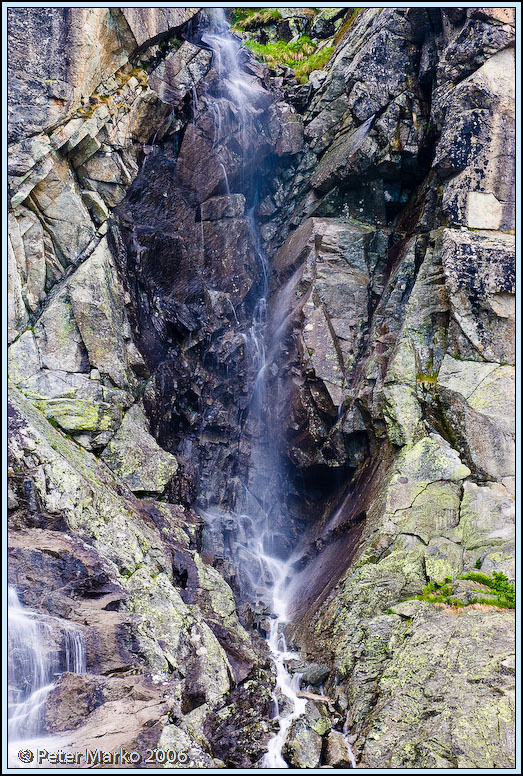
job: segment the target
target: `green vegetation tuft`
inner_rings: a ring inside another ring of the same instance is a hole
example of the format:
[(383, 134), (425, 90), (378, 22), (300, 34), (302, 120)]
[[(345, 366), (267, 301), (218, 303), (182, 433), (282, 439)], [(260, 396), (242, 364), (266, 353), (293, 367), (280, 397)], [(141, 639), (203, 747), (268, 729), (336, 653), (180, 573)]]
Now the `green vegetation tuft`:
[[(515, 590), (514, 585), (510, 583), (507, 577), (501, 572), (493, 572), (491, 577), (482, 573), (471, 572), (459, 578), (464, 579), (471, 580), (490, 588), (496, 595), (498, 603), (496, 605), (506, 608), (515, 608)], [(488, 601), (483, 600), (479, 600), (478, 603), (488, 603)]]
[(122, 576), (128, 580), (129, 579), (139, 570), (144, 567), (144, 563), (138, 563), (135, 567), (134, 569), (127, 569), (121, 572), (121, 576)]
[(329, 60), (333, 52), (333, 47), (324, 47), (318, 51), (309, 36), (303, 35), (297, 41), (291, 42), (278, 41), (273, 43), (261, 44), (255, 41), (246, 41), (245, 45), (254, 53), (257, 58), (266, 63), (269, 67), (274, 69), (280, 65), (291, 67), (294, 71), (296, 80), (301, 83), (306, 83), (310, 72), (323, 68)]
[(432, 603), (444, 603), (450, 605), (454, 605), (463, 606), (463, 602), (451, 598), (452, 596), (453, 590), (452, 586), (447, 579), (444, 584), (438, 584), (437, 582), (431, 581), (424, 587), (422, 594), (415, 596), (416, 599), (426, 601)]
[(364, 8), (354, 8), (351, 15), (347, 18), (345, 20), (338, 30), (335, 37), (335, 44), (339, 43), (343, 39), (354, 23), (357, 17)]
[(232, 13), (230, 21), (232, 29), (238, 31), (248, 31), (272, 22), (277, 21), (283, 18), (279, 10), (274, 8), (235, 8)]
[(459, 577), (461, 579), (474, 581), (491, 589), (496, 596), (495, 600), (481, 595), (481, 590), (476, 591), (480, 594), (466, 603), (453, 596), (453, 589), (452, 580), (447, 577), (442, 585), (431, 580), (424, 588), (422, 594), (414, 596), (415, 599), (433, 603), (440, 603), (459, 608), (476, 604), (481, 604), (510, 609), (515, 609), (515, 589), (506, 576), (501, 572), (493, 572), (492, 577), (485, 574), (471, 572)]

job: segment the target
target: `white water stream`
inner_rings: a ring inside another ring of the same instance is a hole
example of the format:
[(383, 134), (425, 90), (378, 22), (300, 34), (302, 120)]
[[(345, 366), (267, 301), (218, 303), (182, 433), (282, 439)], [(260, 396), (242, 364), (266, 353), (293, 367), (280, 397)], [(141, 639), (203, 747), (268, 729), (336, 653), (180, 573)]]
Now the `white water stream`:
[(36, 747), (57, 748), (61, 742), (57, 737), (44, 737), (44, 717), (46, 701), (60, 674), (64, 672), (84, 673), (86, 669), (86, 658), (83, 638), (72, 624), (57, 617), (41, 614), (22, 606), (15, 588), (10, 586), (8, 592), (8, 720), (9, 762), (12, 767), (23, 767), (11, 750), (19, 749), (31, 749)]
[[(284, 632), (288, 619), (290, 580), (289, 574), (292, 558), (282, 559), (276, 551), (280, 535), (276, 534), (273, 526), (278, 523), (275, 513), (281, 506), (278, 501), (279, 456), (275, 447), (270, 420), (265, 415), (267, 404), (267, 371), (274, 362), (274, 356), (285, 334), (289, 303), (297, 283), (293, 277), (278, 295), (272, 316), (272, 330), (269, 354), (266, 341), (267, 325), (268, 269), (266, 256), (261, 248), (254, 216), (254, 205), (247, 215), (263, 275), (259, 297), (254, 310), (250, 327), (244, 333), (245, 348), (256, 373), (249, 409), (250, 428), (255, 427), (249, 475), (240, 511), (225, 517), (235, 525), (241, 546), (240, 562), (244, 580), (259, 603), (270, 611), (270, 630), (267, 641), (276, 671), (276, 685), (273, 697), (279, 729), (269, 742), (267, 751), (261, 762), (262, 768), (289, 768), (281, 753), (291, 723), (306, 711), (306, 699), (298, 697), (300, 678), (299, 673), (292, 677), (285, 666), (288, 660), (299, 659), (299, 655), (287, 649)], [(220, 82), (226, 99), (235, 106), (238, 123), (238, 135), (243, 138), (244, 166), (247, 175), (256, 174), (249, 168), (248, 149), (248, 132), (251, 115), (249, 105), (259, 94), (260, 87), (253, 83), (237, 64), (241, 42), (231, 34), (223, 9), (211, 9), (207, 12), (211, 25), (201, 39), (213, 50), (213, 65), (220, 76)], [(223, 125), (220, 101), (213, 103), (218, 135)], [(216, 523), (216, 514), (207, 512), (206, 519)], [(222, 164), (228, 194), (230, 190), (225, 169)]]
[[(296, 277), (291, 278), (280, 291), (272, 306), (270, 338), (267, 327), (268, 266), (258, 238), (253, 205), (248, 217), (262, 273), (260, 292), (249, 327), (242, 333), (247, 353), (256, 375), (250, 405), (249, 419), (252, 444), (249, 472), (240, 509), (230, 516), (239, 536), (241, 570), (254, 598), (269, 610), (270, 626), (267, 642), (276, 672), (276, 685), (273, 698), (279, 729), (270, 740), (261, 764), (263, 768), (289, 768), (281, 752), (290, 727), (306, 710), (306, 699), (299, 697), (300, 674), (291, 675), (287, 668), (288, 661), (298, 659), (299, 655), (288, 650), (284, 633), (291, 601), (292, 564), (297, 560), (282, 551), (286, 538), (274, 528), (284, 523), (278, 485), (281, 473), (271, 420), (267, 414), (267, 373), (276, 366), (278, 349), (286, 335), (289, 306), (296, 289)], [(14, 588), (9, 590), (9, 648), (12, 656), (9, 675), (9, 742), (21, 748), (30, 747), (30, 740), (43, 733), (45, 702), (60, 673), (66, 671), (85, 672), (85, 652), (80, 635), (73, 627), (58, 618), (44, 616), (22, 607)], [(201, 40), (213, 50), (213, 64), (219, 75), (224, 97), (215, 99), (212, 110), (216, 118), (215, 144), (219, 144), (225, 114), (233, 104), (238, 124), (238, 136), (243, 139), (245, 175), (255, 174), (249, 165), (248, 131), (255, 111), (249, 111), (250, 104), (260, 96), (260, 87), (240, 69), (237, 58), (242, 44), (230, 32), (223, 8), (208, 9), (210, 23)], [(62, 645), (58, 651), (49, 648), (51, 631), (63, 631)], [(222, 163), (226, 192), (231, 192), (226, 169)], [(199, 98), (194, 90), (193, 103), (196, 112)], [(200, 248), (204, 250), (203, 223)], [(212, 522), (213, 516), (210, 511), (207, 516)]]

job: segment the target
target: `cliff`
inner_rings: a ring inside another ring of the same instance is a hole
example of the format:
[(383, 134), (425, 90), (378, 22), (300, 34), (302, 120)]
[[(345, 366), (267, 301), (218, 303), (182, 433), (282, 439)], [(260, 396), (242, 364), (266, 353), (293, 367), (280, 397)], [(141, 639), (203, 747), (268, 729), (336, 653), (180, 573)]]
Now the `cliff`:
[[(306, 666), (326, 664), (320, 680), (307, 683), (330, 700), (309, 699), (306, 713), (291, 726), (283, 756), (293, 767), (347, 766), (349, 741), (362, 768), (506, 768), (514, 766), (514, 524), (515, 520), (514, 9), (281, 9), (280, 15), (237, 16), (235, 26), (245, 43), (238, 60), (254, 97), (240, 109), (225, 89), (203, 11), (195, 9), (104, 9), (10, 8), (9, 16), (9, 576), (26, 607), (74, 624), (86, 644), (86, 673), (62, 672), (46, 703), (45, 732), (67, 732), (71, 749), (106, 748), (183, 750), (194, 768), (258, 766), (278, 722), (272, 718), (275, 672), (265, 640), (269, 612), (248, 594), (244, 528), (235, 515), (260, 508), (259, 489), (271, 490), (270, 514), (279, 556), (294, 554), (292, 622), (286, 633)], [(261, 432), (251, 407), (256, 373), (251, 322), (263, 284), (267, 284), (267, 405), (281, 469), (254, 466)]]

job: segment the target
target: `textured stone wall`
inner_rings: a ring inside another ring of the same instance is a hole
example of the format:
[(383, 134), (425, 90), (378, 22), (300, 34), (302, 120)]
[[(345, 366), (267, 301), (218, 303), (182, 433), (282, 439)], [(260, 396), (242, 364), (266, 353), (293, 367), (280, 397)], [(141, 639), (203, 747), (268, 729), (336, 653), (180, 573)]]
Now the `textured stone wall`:
[[(262, 183), (254, 216), (271, 266), (269, 313), (286, 323), (274, 340), (269, 397), (285, 470), (288, 508), (299, 529), (302, 557), (295, 569), (295, 621), (290, 634), (306, 660), (322, 664), (323, 699), (309, 699), (306, 715), (292, 727), (285, 753), (295, 767), (346, 766), (345, 722), (357, 759), (364, 767), (513, 767), (513, 611), (486, 604), (455, 607), (415, 599), (427, 585), (450, 584), (462, 605), (490, 591), (460, 577), (469, 571), (501, 572), (514, 581), (514, 9), (364, 9), (342, 16), (292, 14), (249, 33), (258, 40), (311, 32), (336, 46), (329, 64), (299, 85), (287, 67), (268, 69), (246, 52), (242, 66), (263, 92), (249, 144)], [(167, 746), (187, 750), (196, 767), (256, 764), (271, 733), (271, 675), (256, 613), (237, 601), (237, 571), (221, 556), (236, 527), (220, 524), (202, 552), (202, 522), (192, 509), (199, 489), (230, 505), (251, 452), (242, 431), (252, 375), (240, 335), (249, 319), (260, 271), (246, 213), (257, 197), (245, 184), (233, 118), (218, 129), (212, 103), (221, 98), (209, 51), (197, 44), (198, 9), (9, 9), (9, 369), (11, 382), (9, 483), (10, 575), (26, 605), (73, 621), (87, 639), (88, 674), (63, 676), (48, 707), (48, 731), (75, 728), (75, 746), (84, 750), (104, 726), (113, 749)]]
[(332, 482), (332, 469), (344, 472), (319, 511), (315, 504), (305, 560), (297, 565), (294, 636), (314, 659), (333, 665), (324, 690), (349, 725), (357, 759), (366, 767), (506, 767), (513, 761), (513, 612), (491, 606), (454, 608), (412, 599), (428, 585), (452, 584), (455, 598), (462, 603), (489, 592), (458, 577), (481, 568), (482, 573), (502, 572), (514, 580), (514, 156), (514, 17), (497, 9), (440, 10), (363, 9), (354, 17), (325, 74), (314, 77), (303, 116), (306, 145), (291, 174), (274, 181), (269, 244), (275, 248), (273, 288), (297, 275), (297, 291), (289, 308), (292, 317), (284, 359), (288, 365), (273, 386), (285, 399), (280, 416), (281, 447), (305, 483)]
[[(111, 212), (123, 199), (156, 144), (164, 138), (171, 148), (192, 115), (192, 89), (208, 72), (212, 54), (184, 39), (199, 9), (40, 9), (9, 9), (10, 47), (9, 245), (9, 575), (26, 607), (71, 621), (85, 639), (88, 672), (80, 676), (64, 673), (52, 692), (46, 711), (46, 732), (69, 730), (72, 749), (97, 748), (101, 730), (106, 750), (144, 750), (156, 746), (184, 751), (194, 767), (221, 767), (203, 729), (205, 718), (227, 704), (239, 714), (248, 705), (262, 741), (269, 736), (271, 674), (262, 638), (240, 624), (231, 588), (201, 554), (201, 521), (193, 511), (166, 500), (165, 488), (180, 476), (178, 458), (158, 445), (144, 410), (150, 372), (133, 325), (134, 300), (126, 288), (106, 241)], [(256, 700), (240, 697), (235, 706), (228, 693), (249, 675)]]

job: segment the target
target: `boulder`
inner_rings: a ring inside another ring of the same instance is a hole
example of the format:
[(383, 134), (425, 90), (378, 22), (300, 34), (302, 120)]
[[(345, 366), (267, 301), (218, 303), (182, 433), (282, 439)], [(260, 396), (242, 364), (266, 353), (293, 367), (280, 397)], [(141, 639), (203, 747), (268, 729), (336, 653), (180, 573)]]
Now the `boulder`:
[(180, 48), (168, 55), (151, 74), (149, 81), (151, 87), (164, 103), (179, 106), (188, 92), (196, 86), (209, 69), (211, 61), (211, 52), (194, 45), (188, 41), (184, 41)]
[(494, 571), (502, 571), (510, 579), (514, 579), (515, 505), (513, 497), (512, 483), (507, 483), (508, 487), (499, 483), (489, 483), (482, 486), (468, 481), (464, 486), (464, 492), (460, 512), (461, 516), (459, 528), (462, 543), (465, 547), (464, 562), (466, 571), (474, 571), (479, 560), (482, 572), (490, 574)]
[(68, 289), (75, 321), (88, 354), (90, 365), (111, 378), (114, 384), (123, 389), (133, 389), (136, 385), (136, 377), (133, 371), (133, 366), (143, 365), (143, 361), (132, 345), (126, 311), (121, 301), (122, 294), (114, 263), (104, 237), (89, 257), (76, 271), (68, 281)]
[(302, 673), (301, 678), (302, 685), (310, 685), (314, 687), (318, 687), (324, 683), (330, 673), (330, 669), (328, 666), (314, 663), (307, 666)]
[(317, 768), (320, 763), (322, 748), (322, 737), (314, 730), (303, 719), (299, 718), (292, 723), (283, 746), (282, 753), (285, 760), (294, 768)]
[(37, 183), (33, 190), (32, 195), (37, 206), (46, 229), (51, 236), (55, 251), (65, 265), (70, 264), (76, 264), (81, 255), (94, 237), (95, 229), (81, 195), (78, 184), (66, 160), (54, 155), (52, 167), (44, 179)]
[(485, 473), (489, 479), (501, 481), (515, 475), (514, 446), (515, 410), (514, 399), (514, 367), (506, 365), (478, 363), (470, 361), (460, 361), (447, 356), (444, 360), (438, 376), (438, 388), (444, 413), (461, 448), (466, 451), (471, 463), (477, 470)]
[(310, 37), (323, 39), (333, 36), (336, 30), (342, 23), (342, 18), (346, 12), (345, 9), (337, 8), (324, 8), (316, 15), (310, 28)]
[(513, 235), (483, 231), (474, 232), (451, 230), (444, 230), (440, 249), (441, 261), (453, 320), (449, 331), (455, 352), (465, 358), (477, 358), (477, 354), (486, 361), (514, 363), (515, 277), (514, 252), (514, 239)]
[[(379, 709), (370, 714), (364, 747), (360, 759), (360, 767), (371, 768), (390, 767), (408, 767), (414, 760), (424, 767), (473, 767), (480, 762), (491, 767), (503, 767), (512, 761), (510, 753), (512, 735), (510, 722), (513, 700), (510, 674), (505, 671), (505, 662), (513, 650), (510, 634), (513, 613), (498, 610), (482, 611), (465, 608), (452, 615), (429, 606), (416, 621), (416, 627), (410, 630), (410, 637), (395, 649), (393, 658), (380, 683)], [(449, 747), (449, 740), (459, 747), (460, 752)], [(379, 727), (381, 731), (378, 741), (375, 737)], [(500, 739), (498, 724), (503, 728)], [(456, 706), (448, 704), (455, 698)], [(492, 686), (498, 689), (492, 695)]]
[(22, 285), (16, 259), (11, 240), (8, 241), (7, 286), (9, 303), (8, 310), (8, 342), (12, 343), (27, 324), (29, 319), (28, 311), (25, 306), (22, 294)]
[(140, 405), (135, 405), (128, 410), (118, 431), (113, 437), (102, 454), (102, 459), (123, 482), (133, 491), (154, 493), (161, 494), (170, 478), (174, 475), (178, 468), (178, 464), (175, 457), (160, 448), (148, 429), (148, 422)]
[(70, 372), (89, 372), (89, 361), (87, 352), (75, 318), (67, 288), (62, 288), (57, 294), (52, 297), (35, 325), (34, 330), (35, 341), (39, 351), (42, 367), (52, 370), (62, 370)]
[[(442, 89), (435, 102), (445, 114), (444, 130), (436, 152), (435, 167), (453, 176), (444, 184), (442, 208), (449, 225), (480, 229), (505, 230), (514, 229), (514, 189), (513, 170), (510, 162), (514, 135), (514, 80), (506, 74), (514, 72), (514, 49), (501, 46), (502, 50), (487, 58), (485, 63), (459, 84), (456, 89)], [(449, 63), (452, 68), (456, 62), (452, 58)]]
[(351, 752), (345, 736), (336, 731), (331, 731), (327, 736), (324, 749), (324, 757), (325, 763), (333, 768), (349, 768), (353, 767), (354, 758)]
[(24, 207), (20, 207), (8, 214), (9, 232), (9, 241), (15, 256), (21, 285), (21, 294), (25, 305), (29, 313), (34, 313), (45, 296), (46, 276), (46, 244), (41, 223), (37, 216), (31, 211)]
[(214, 197), (202, 203), (200, 207), (202, 221), (218, 221), (224, 218), (240, 218), (244, 215), (245, 209), (245, 197), (241, 194), (231, 194), (226, 196)]

